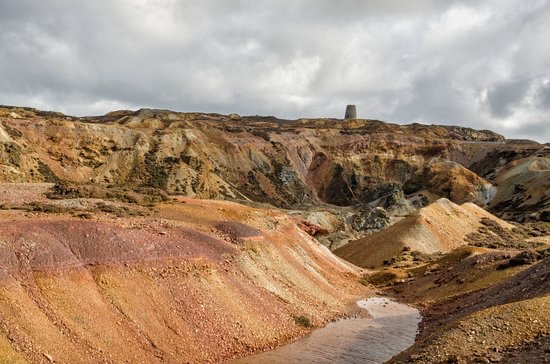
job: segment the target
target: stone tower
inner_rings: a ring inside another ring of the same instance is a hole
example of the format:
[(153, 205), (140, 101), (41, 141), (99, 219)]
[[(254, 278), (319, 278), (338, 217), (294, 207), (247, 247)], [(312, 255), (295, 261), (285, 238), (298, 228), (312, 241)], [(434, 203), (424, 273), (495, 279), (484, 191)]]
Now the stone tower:
[(347, 105), (344, 119), (347, 120), (352, 120), (357, 118), (356, 110), (356, 106), (354, 105)]

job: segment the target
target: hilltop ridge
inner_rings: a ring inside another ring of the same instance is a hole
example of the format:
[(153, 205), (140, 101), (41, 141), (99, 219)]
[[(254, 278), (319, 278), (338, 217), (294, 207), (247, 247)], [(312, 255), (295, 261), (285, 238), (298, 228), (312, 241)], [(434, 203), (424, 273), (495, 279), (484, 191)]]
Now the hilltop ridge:
[[(390, 124), (375, 120), (300, 119), (292, 121), (267, 117), (174, 112), (163, 110), (114, 111), (98, 117), (72, 117), (54, 112), (43, 112), (30, 108), (0, 107), (0, 182), (53, 182), (64, 180), (81, 183), (160, 188), (168, 192), (201, 198), (229, 199), (259, 202), (286, 208), (327, 203), (340, 206), (367, 205), (388, 208), (397, 203), (426, 203), (442, 197), (457, 203), (471, 202), (487, 207), (495, 214), (506, 213), (512, 219), (538, 219), (548, 204), (548, 195), (530, 195), (530, 181), (536, 181), (536, 188), (546, 187), (548, 178), (548, 148), (536, 142), (507, 140), (494, 132), (460, 127), (413, 124), (407, 125)], [(534, 176), (525, 183), (526, 194), (512, 199), (506, 186), (518, 183), (503, 177), (503, 166), (518, 160), (536, 161), (537, 169), (530, 169)], [(508, 211), (510, 205), (521, 206), (519, 214)], [(498, 204), (491, 205), (494, 196)]]

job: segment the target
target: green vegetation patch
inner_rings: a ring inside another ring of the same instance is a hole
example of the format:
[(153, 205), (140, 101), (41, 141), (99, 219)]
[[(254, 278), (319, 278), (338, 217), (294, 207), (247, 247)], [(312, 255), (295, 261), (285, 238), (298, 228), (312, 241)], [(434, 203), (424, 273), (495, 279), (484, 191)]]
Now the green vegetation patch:
[(1, 125), (3, 125), (3, 128), (9, 136), (13, 139), (17, 139), (21, 137), (22, 137), (23, 134), (18, 130), (10, 126), (8, 123), (5, 122)]
[(395, 282), (399, 278), (397, 273), (392, 271), (387, 271), (379, 271), (375, 273), (365, 276), (360, 279), (360, 283), (366, 286), (370, 285), (379, 286), (386, 286), (391, 284)]
[(143, 205), (147, 205), (160, 202), (166, 202), (171, 200), (164, 190), (151, 187), (139, 187), (132, 189), (126, 187), (112, 186), (102, 186), (87, 184), (80, 184), (63, 181), (55, 184), (52, 188), (51, 192), (47, 194), (47, 198), (56, 199), (85, 198), (92, 198), (110, 200), (116, 200), (127, 203), (131, 203)]
[(44, 178), (46, 182), (54, 183), (60, 181), (59, 177), (52, 171), (48, 165), (41, 161), (38, 161), (38, 169), (40, 173)]
[(294, 320), (297, 325), (305, 328), (309, 328), (313, 326), (312, 325), (309, 318), (305, 316), (301, 315), (302, 316), (298, 316), (294, 317)]

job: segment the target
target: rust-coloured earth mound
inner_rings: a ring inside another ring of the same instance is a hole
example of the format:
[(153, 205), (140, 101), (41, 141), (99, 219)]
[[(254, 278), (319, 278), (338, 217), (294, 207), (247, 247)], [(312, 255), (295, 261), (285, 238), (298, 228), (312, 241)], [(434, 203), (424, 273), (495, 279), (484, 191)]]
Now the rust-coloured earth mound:
[[(296, 318), (306, 316), (315, 328), (346, 312), (346, 306), (358, 296), (368, 293), (358, 282), (357, 269), (335, 257), (298, 226), (295, 219), (273, 210), (262, 210), (222, 201), (205, 201), (181, 198), (168, 204), (160, 204), (148, 216), (122, 217), (91, 209), (86, 219), (67, 213), (40, 213), (17, 210), (0, 210), (0, 357), (5, 362), (148, 362), (216, 362), (273, 347), (304, 334), (307, 329), (298, 324)], [(69, 206), (74, 200), (49, 201), (43, 193), (49, 186), (4, 185), (0, 203), (38, 199)], [(81, 207), (94, 201), (79, 199)]]
[(503, 269), (499, 268), (506, 259), (506, 254), (491, 252), (473, 256), (455, 265), (451, 264), (447, 269), (442, 266), (440, 272), (435, 272), (431, 275), (418, 278), (402, 286), (393, 288), (403, 296), (418, 302), (422, 300), (423, 316), (422, 329), (415, 345), (396, 357), (391, 361), (398, 363), (442, 363), (451, 362), (460, 363), (505, 362), (516, 363), (531, 362), (544, 363), (548, 357), (546, 352), (537, 349), (540, 344), (544, 346), (550, 336), (550, 257), (530, 266), (520, 266)]

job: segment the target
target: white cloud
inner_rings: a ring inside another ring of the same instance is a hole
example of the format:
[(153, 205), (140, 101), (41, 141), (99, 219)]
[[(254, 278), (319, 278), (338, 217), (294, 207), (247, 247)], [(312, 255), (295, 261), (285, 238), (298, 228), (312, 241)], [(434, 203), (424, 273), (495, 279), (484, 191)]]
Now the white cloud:
[(546, 0), (439, 1), (435, 0), (402, 1), (398, 0), (279, 0), (192, 1), (188, 0), (108, 0), (88, 2), (74, 2), (66, 0), (5, 0), (0, 3), (0, 95), (2, 104), (17, 104), (56, 109), (79, 115), (108, 112), (114, 108), (158, 107), (187, 111), (238, 112), (242, 114), (268, 114), (286, 118), (309, 116), (342, 117), (346, 103), (356, 103), (360, 117), (400, 122), (450, 123), (492, 129), (509, 137), (525, 137), (550, 142), (550, 93), (547, 81), (550, 76), (550, 2)]

